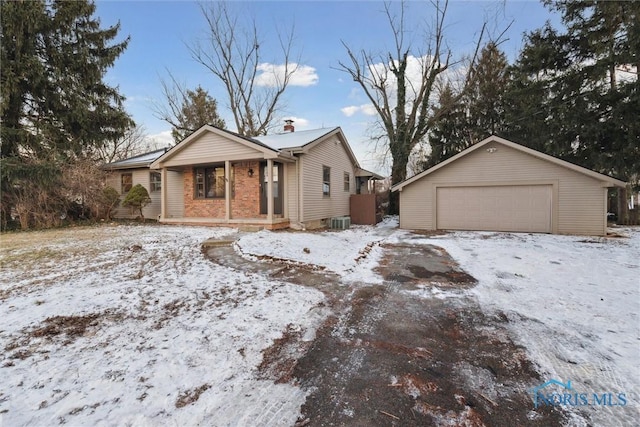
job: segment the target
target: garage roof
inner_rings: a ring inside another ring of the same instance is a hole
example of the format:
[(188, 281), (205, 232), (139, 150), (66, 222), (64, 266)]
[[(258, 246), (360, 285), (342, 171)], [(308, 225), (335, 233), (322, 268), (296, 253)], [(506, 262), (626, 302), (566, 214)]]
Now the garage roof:
[(496, 136), (490, 136), (482, 141), (466, 149), (454, 156), (402, 182), (392, 186), (391, 191), (400, 191), (406, 186), (422, 178), (475, 151), (492, 142), (498, 143), (520, 151), (533, 156), (553, 163), (572, 170), (603, 182), (610, 186), (625, 187), (627, 183), (623, 181), (608, 176), (557, 158)]

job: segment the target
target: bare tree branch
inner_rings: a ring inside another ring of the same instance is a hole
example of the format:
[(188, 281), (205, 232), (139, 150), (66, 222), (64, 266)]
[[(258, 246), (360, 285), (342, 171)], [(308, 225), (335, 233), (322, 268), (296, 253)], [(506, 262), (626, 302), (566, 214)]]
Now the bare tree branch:
[(148, 148), (146, 142), (146, 129), (141, 125), (137, 125), (128, 129), (125, 133), (122, 138), (108, 143), (96, 148), (94, 157), (96, 161), (104, 163), (110, 163), (116, 161), (125, 159), (142, 153)]
[[(445, 21), (449, 0), (435, 0), (430, 3), (436, 11), (432, 33), (425, 37), (418, 50), (421, 54), (412, 55), (414, 40), (407, 40), (405, 36), (407, 5), (401, 1), (397, 15), (393, 10), (397, 3), (386, 3), (384, 10), (393, 39), (393, 49), (383, 55), (374, 55), (363, 50), (357, 53), (343, 42), (349, 61), (339, 63), (338, 69), (348, 74), (360, 87), (377, 112), (378, 120), (384, 130), (384, 138), (388, 145), (388, 150), (392, 158), (392, 182), (396, 183), (405, 179), (409, 157), (414, 147), (425, 139), (433, 125), (445, 111), (435, 108), (435, 97), (441, 80), (452, 65), (452, 53), (445, 45)], [(473, 70), (483, 37), (485, 26), (483, 25), (474, 53), (469, 62), (469, 70)], [(417, 82), (409, 75), (410, 68), (418, 66), (420, 78)], [(466, 73), (467, 80), (473, 77), (473, 73)], [(467, 85), (465, 81), (462, 92)], [(376, 146), (380, 145), (378, 139)]]
[(276, 115), (283, 108), (282, 97), (290, 82), (292, 75), (297, 71), (298, 63), (292, 60), (293, 30), (284, 36), (279, 33), (280, 52), (282, 64), (272, 64), (274, 68), (279, 65), (283, 66), (283, 75), (278, 74), (278, 68), (268, 69), (268, 63), (262, 59), (261, 41), (255, 19), (250, 26), (245, 26), (231, 10), (226, 2), (201, 3), (200, 9), (208, 25), (206, 43), (197, 42), (187, 46), (194, 60), (206, 67), (224, 85), (228, 99), (228, 107), (232, 113), (238, 133), (248, 136), (264, 135), (268, 132)]

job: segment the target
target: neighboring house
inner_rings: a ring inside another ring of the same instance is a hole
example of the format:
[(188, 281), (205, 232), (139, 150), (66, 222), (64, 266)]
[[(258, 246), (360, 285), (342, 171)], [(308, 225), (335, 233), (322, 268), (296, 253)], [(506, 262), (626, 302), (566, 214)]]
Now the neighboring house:
[(176, 224), (247, 225), (273, 229), (290, 227), (299, 228), (312, 228), (324, 225), (330, 218), (348, 216), (350, 195), (369, 189), (368, 181), (376, 175), (361, 169), (341, 129), (337, 127), (295, 132), (289, 122), (286, 133), (249, 138), (208, 125), (204, 126), (152, 162), (148, 167), (161, 175), (159, 222)]
[[(110, 163), (103, 166), (103, 169), (110, 172), (107, 181), (107, 185), (117, 190), (120, 194), (121, 204), (130, 189), (137, 184), (142, 184), (148, 191), (152, 202), (143, 209), (143, 214), (145, 218), (154, 219), (158, 219), (161, 212), (161, 174), (157, 171), (152, 171), (149, 167), (153, 161), (166, 152), (166, 148), (155, 151), (136, 156), (123, 160)], [(135, 218), (140, 215), (138, 211), (131, 208), (120, 205), (111, 215), (115, 218)]]
[(535, 232), (560, 234), (607, 235), (607, 187), (624, 187), (626, 183), (495, 136), (491, 136), (443, 162), (392, 187), (392, 191), (400, 191), (400, 227), (407, 229), (483, 230), (494, 231)]

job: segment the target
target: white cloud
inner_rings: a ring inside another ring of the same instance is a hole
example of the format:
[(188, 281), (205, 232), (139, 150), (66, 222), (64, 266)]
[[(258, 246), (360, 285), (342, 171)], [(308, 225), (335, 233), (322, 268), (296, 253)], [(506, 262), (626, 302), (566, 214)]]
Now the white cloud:
[(341, 109), (342, 113), (347, 117), (351, 117), (352, 116), (359, 111), (360, 107), (356, 106), (349, 106)]
[(348, 106), (341, 109), (342, 113), (347, 117), (351, 117), (357, 113), (361, 113), (368, 116), (376, 116), (377, 112), (374, 106), (370, 104), (364, 104), (357, 106)]
[(166, 130), (168, 131), (164, 131), (154, 134), (145, 136), (145, 142), (148, 146), (150, 150), (158, 149), (166, 147), (170, 147), (174, 145), (174, 140), (171, 134), (171, 130)]
[(370, 116), (374, 116), (378, 113), (377, 112), (375, 108), (372, 104), (364, 104), (360, 106), (360, 109), (363, 114)]
[[(258, 86), (274, 87), (284, 80), (285, 74), (285, 64), (280, 64), (260, 63), (257, 68), (260, 73), (256, 76), (255, 83)], [(314, 85), (318, 83), (319, 77), (316, 72), (315, 68), (310, 66), (293, 63), (289, 64), (289, 70), (296, 68), (289, 80), (289, 85), (305, 87)]]

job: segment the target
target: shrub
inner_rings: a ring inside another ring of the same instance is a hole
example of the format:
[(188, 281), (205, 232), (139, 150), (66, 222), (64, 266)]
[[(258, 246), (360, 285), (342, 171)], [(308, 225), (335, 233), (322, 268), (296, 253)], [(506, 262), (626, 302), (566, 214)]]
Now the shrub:
[(101, 212), (104, 211), (106, 220), (110, 220), (112, 212), (120, 203), (120, 196), (117, 190), (112, 187), (104, 187), (101, 196), (96, 204), (99, 205), (95, 208)]
[(138, 209), (140, 213), (141, 220), (144, 221), (144, 218), (142, 210), (144, 207), (151, 203), (151, 199), (147, 190), (140, 184), (135, 184), (128, 193), (123, 202), (123, 206), (127, 206), (134, 209)]

